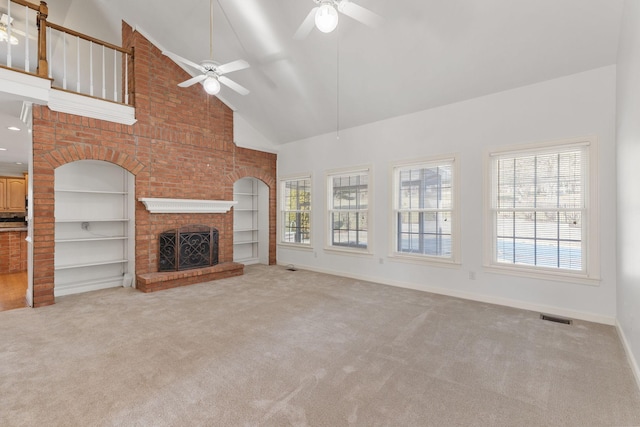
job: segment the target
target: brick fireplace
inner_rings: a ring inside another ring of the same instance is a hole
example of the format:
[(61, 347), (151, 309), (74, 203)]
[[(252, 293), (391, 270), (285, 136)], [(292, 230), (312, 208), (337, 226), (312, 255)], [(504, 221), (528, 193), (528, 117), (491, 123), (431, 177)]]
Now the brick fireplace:
[[(269, 186), (269, 264), (275, 264), (276, 155), (238, 147), (233, 143), (233, 112), (217, 98), (207, 95), (200, 85), (180, 89), (176, 84), (190, 77), (140, 34), (123, 23), (123, 45), (135, 48), (135, 62), (130, 67), (129, 76), (135, 75), (135, 92), (130, 94), (135, 101), (137, 123), (128, 126), (67, 114), (53, 112), (44, 106), (33, 106), (33, 167), (34, 261), (34, 307), (54, 304), (54, 208), (55, 204), (54, 169), (67, 163), (85, 159), (102, 160), (116, 164), (135, 175), (135, 199), (150, 198), (167, 198), (233, 201), (233, 183), (244, 177), (256, 177)], [(152, 213), (138, 200), (135, 209), (135, 274), (138, 288), (146, 292), (242, 274), (244, 266), (233, 262), (233, 212), (215, 213)], [(218, 265), (192, 270), (169, 272), (158, 272), (160, 234), (169, 229), (177, 229), (194, 224), (205, 224), (218, 230)]]

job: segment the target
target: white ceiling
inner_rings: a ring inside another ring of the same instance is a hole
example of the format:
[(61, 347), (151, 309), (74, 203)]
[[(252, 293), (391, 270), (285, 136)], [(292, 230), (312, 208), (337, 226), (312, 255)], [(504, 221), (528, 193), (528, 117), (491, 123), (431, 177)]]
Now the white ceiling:
[[(338, 30), (330, 34), (323, 34), (314, 29), (307, 39), (299, 41), (291, 37), (314, 4), (312, 0), (214, 0), (214, 60), (223, 63), (242, 58), (251, 63), (251, 68), (228, 75), (252, 91), (245, 98), (224, 87), (220, 97), (258, 131), (275, 144), (280, 144), (455, 102), (608, 65), (615, 64), (623, 0), (352, 0), (384, 18), (380, 28), (371, 29), (341, 14)], [(52, 21), (111, 42), (120, 43), (120, 19), (140, 28), (163, 47), (195, 62), (209, 58), (209, 0), (49, 0), (48, 4)]]
[[(31, 135), (26, 124), (20, 120), (20, 114), (22, 110), (22, 100), (18, 97), (2, 93), (0, 93), (0, 174), (15, 173), (20, 173), (27, 170), (28, 166), (28, 158), (29, 146), (31, 143)], [(16, 127), (20, 129), (19, 131), (9, 130), (8, 127)], [(22, 163), (18, 165), (15, 163)]]

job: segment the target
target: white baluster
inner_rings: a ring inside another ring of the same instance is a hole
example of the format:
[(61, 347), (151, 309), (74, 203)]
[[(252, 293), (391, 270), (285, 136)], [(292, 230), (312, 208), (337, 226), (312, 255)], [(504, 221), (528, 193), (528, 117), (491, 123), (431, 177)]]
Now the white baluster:
[(63, 85), (63, 89), (66, 90), (67, 88), (67, 75), (66, 46), (66, 33), (64, 32), (62, 33), (63, 37)]
[(80, 39), (77, 35), (76, 38), (77, 58), (76, 56), (77, 64), (77, 77), (76, 92), (80, 93), (81, 88), (80, 81)]
[(7, 34), (8, 38), (7, 43), (7, 65), (10, 69), (12, 67), (12, 63), (11, 52), (12, 48), (11, 41), (11, 19), (12, 21), (11, 14), (11, 2), (10, 0), (8, 1), (7, 14)]
[(25, 72), (29, 72), (30, 59), (29, 56), (29, 9), (26, 5), (25, 8), (25, 18), (26, 16), (25, 23), (25, 66), (24, 68)]
[(89, 44), (90, 51), (89, 68), (90, 88), (90, 95), (93, 96), (94, 94), (94, 89), (93, 68), (93, 42), (90, 41)]
[(117, 52), (118, 51), (114, 50), (114, 96), (113, 100), (117, 102), (118, 101), (117, 88), (118, 90), (117, 79)]
[(129, 104), (128, 85), (128, 54), (124, 54), (125, 62), (124, 88), (125, 86), (124, 95), (124, 103), (128, 105)]
[(103, 44), (102, 49), (102, 98), (106, 100), (106, 79), (105, 75), (106, 71), (105, 54), (105, 47)]
[(52, 34), (52, 31), (50, 27), (46, 28), (48, 34), (47, 35), (47, 46), (48, 52), (47, 56), (48, 68), (48, 75), (49, 79), (53, 79), (53, 70), (52, 51), (51, 51), (53, 43), (51, 38)]

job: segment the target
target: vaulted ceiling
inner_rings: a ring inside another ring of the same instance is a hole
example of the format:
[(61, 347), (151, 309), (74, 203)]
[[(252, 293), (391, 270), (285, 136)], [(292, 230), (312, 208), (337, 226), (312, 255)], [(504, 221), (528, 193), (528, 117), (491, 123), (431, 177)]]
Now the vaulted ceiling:
[[(262, 135), (276, 145), (389, 118), (604, 66), (615, 64), (623, 0), (352, 0), (384, 18), (380, 27), (370, 28), (341, 14), (337, 31), (326, 35), (314, 29), (305, 40), (294, 40), (293, 34), (314, 5), (313, 0), (214, 0), (213, 57), (219, 64), (242, 58), (250, 62), (250, 68), (228, 76), (252, 91), (244, 97), (224, 87), (219, 96)], [(209, 0), (49, 0), (52, 21), (108, 41), (120, 43), (120, 19), (140, 29), (161, 47), (196, 62), (209, 58)]]

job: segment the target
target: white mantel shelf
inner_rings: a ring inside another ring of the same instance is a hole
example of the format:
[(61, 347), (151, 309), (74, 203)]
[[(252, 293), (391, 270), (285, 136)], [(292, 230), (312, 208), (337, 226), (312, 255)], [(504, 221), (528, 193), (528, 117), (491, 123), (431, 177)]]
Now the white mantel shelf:
[(141, 198), (137, 200), (142, 202), (150, 213), (227, 213), (238, 201), (210, 200), (180, 199), (156, 198)]

